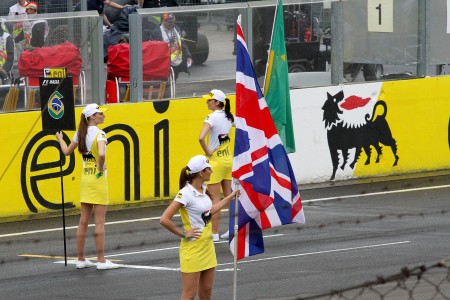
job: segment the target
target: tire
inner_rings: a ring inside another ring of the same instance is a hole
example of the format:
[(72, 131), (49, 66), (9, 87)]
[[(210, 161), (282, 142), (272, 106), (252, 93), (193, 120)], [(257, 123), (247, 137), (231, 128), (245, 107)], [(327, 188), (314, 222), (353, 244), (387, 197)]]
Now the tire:
[(370, 81), (381, 80), (382, 76), (384, 73), (383, 65), (379, 64), (364, 64), (363, 67), (363, 74), (364, 78), (366, 81)]
[(195, 43), (195, 51), (191, 51), (192, 59), (193, 59), (193, 63), (197, 65), (202, 64), (207, 61), (207, 59), (209, 55), (209, 43), (207, 38), (205, 34), (198, 33), (196, 45)]
[(291, 65), (288, 69), (289, 74), (290, 73), (304, 72), (308, 71), (307, 70), (304, 65), (300, 64), (293, 64), (295, 65)]
[(264, 59), (258, 59), (260, 60), (256, 60), (254, 64), (254, 70), (256, 74), (257, 77), (264, 76), (266, 71), (266, 67), (267, 61)]

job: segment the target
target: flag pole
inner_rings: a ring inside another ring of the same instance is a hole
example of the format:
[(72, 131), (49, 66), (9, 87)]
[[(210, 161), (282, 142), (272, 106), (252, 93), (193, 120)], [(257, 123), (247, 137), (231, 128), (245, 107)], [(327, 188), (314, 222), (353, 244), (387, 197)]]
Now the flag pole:
[(279, 1), (281, 0), (277, 0), (277, 3), (275, 11), (273, 23), (271, 36), (268, 53), (268, 58), (266, 63), (266, 67), (264, 80), (262, 90), (264, 93), (266, 84), (267, 76), (267, 72), (269, 64), (270, 56), (270, 52), (272, 48), (272, 44), (274, 31), (275, 25), (276, 20), (279, 7)]
[[(234, 223), (234, 253), (234, 263), (233, 261), (234, 266), (233, 285), (233, 300), (237, 300), (237, 247), (238, 249), (237, 244), (238, 238), (237, 240), (238, 228), (238, 196), (236, 193), (235, 200)], [(239, 184), (238, 179), (233, 179), (235, 188), (234, 190), (238, 189), (239, 188)]]
[(64, 154), (60, 148), (60, 182), (61, 190), (62, 210), (62, 214), (63, 228), (64, 248), (64, 260), (66, 268), (67, 266), (67, 253), (66, 234), (66, 230), (65, 211), (65, 205), (64, 192), (63, 173), (63, 164)]
[[(234, 242), (233, 247), (234, 251), (233, 267), (234, 268), (233, 275), (233, 300), (237, 300), (237, 248), (238, 219), (238, 197), (236, 194), (234, 205), (235, 205), (234, 216), (234, 221), (233, 236)], [(242, 26), (241, 25), (241, 14), (239, 14), (237, 19), (236, 21), (237, 25), (235, 29), (235, 33), (237, 34), (238, 27)], [(239, 182), (237, 178), (233, 178), (233, 182), (235, 190), (239, 187)], [(237, 43), (237, 37), (234, 42)], [(232, 214), (231, 210), (229, 213)]]

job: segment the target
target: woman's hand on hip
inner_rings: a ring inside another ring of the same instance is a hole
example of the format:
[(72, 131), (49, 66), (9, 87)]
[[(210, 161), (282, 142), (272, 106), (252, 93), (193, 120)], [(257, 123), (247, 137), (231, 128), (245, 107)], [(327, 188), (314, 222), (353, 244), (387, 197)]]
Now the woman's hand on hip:
[(202, 232), (203, 231), (198, 228), (193, 228), (193, 229), (186, 231), (185, 230), (185, 234), (186, 238), (195, 238), (195, 239), (199, 238)]

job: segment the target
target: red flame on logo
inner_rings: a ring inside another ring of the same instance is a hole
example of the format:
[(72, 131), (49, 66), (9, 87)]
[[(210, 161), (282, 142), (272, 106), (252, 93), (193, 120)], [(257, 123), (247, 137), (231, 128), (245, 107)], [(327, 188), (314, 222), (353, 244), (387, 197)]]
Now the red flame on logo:
[(345, 109), (348, 110), (352, 110), (360, 107), (364, 107), (371, 99), (370, 97), (368, 98), (360, 98), (362, 97), (352, 95), (344, 100), (344, 101), (340, 106)]

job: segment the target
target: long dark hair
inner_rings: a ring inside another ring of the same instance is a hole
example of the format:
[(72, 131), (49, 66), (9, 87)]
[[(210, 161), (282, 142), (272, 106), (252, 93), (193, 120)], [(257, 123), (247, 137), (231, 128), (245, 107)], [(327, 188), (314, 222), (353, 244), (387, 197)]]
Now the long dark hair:
[(86, 139), (88, 127), (88, 118), (85, 117), (84, 114), (81, 114), (81, 116), (78, 128), (78, 151), (82, 154), (83, 154), (89, 151), (88, 150), (86, 143)]
[(233, 124), (234, 120), (234, 117), (232, 113), (231, 114), (230, 100), (227, 98), (225, 98), (225, 103), (223, 103), (219, 101), (219, 107), (225, 110), (226, 118), (232, 122)]
[[(180, 190), (185, 187), (187, 183), (192, 183), (192, 181), (197, 175), (198, 173), (199, 172), (190, 174), (188, 171), (189, 171), (189, 167), (185, 166), (187, 167), (183, 167), (180, 174), (179, 183), (179, 188)], [(212, 196), (208, 190), (209, 189), (206, 189), (206, 193), (212, 200)]]

